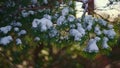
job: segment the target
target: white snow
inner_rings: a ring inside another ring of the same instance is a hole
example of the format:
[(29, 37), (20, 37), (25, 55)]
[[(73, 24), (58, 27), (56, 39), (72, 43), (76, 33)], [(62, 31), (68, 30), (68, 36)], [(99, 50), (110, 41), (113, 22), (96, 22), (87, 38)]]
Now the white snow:
[(86, 30), (90, 31), (92, 28), (93, 24), (93, 20), (89, 20), (87, 23), (87, 25)]
[(57, 13), (55, 13), (54, 17), (56, 20), (59, 16), (59, 14)]
[(12, 37), (10, 36), (6, 36), (0, 39), (0, 44), (4, 45), (8, 45), (11, 41), (13, 41)]
[(98, 43), (96, 42), (100, 40), (100, 38), (98, 37), (93, 38), (95, 39), (90, 39), (86, 48), (85, 51), (90, 52), (88, 53), (94, 52), (98, 52), (99, 50), (99, 49), (96, 43)]
[(98, 23), (101, 25), (106, 26), (107, 24), (108, 23), (104, 20), (100, 18), (99, 20), (98, 18)]
[(40, 41), (40, 38), (39, 37), (35, 37), (34, 40), (35, 41)]
[(94, 32), (98, 35), (101, 35), (102, 34), (100, 30), (100, 27), (99, 26), (95, 26)]
[(18, 27), (14, 27), (14, 31), (17, 32), (19, 31), (19, 28)]
[(17, 38), (16, 41), (17, 46), (18, 45), (22, 44), (22, 42), (20, 38)]
[(52, 21), (48, 19), (44, 18), (40, 19), (34, 19), (32, 23), (32, 27), (35, 28), (37, 28), (39, 24), (39, 26), (42, 26), (40, 28), (42, 32), (43, 32), (51, 28), (53, 25)]
[(86, 15), (84, 18), (84, 22), (88, 22), (92, 20), (93, 20), (93, 19), (92, 15)]
[(17, 22), (13, 21), (11, 24), (11, 26), (17, 27), (21, 27), (22, 26), (21, 22)]
[(29, 15), (28, 11), (27, 13), (26, 10), (22, 10), (21, 13), (23, 17), (28, 17)]
[(72, 22), (76, 19), (75, 18), (73, 15), (69, 15), (68, 17), (68, 21), (71, 22)]
[(104, 28), (103, 33), (107, 36), (108, 36), (109, 39), (114, 39), (114, 38), (116, 35), (115, 31), (114, 30), (114, 29), (105, 30)]
[(78, 22), (82, 22), (80, 17), (78, 18), (77, 19)]
[(21, 30), (18, 34), (18, 36), (24, 35), (28, 32), (25, 30)]
[(10, 30), (11, 32), (12, 26), (8, 25), (9, 26), (2, 27), (0, 28), (0, 32), (5, 33), (3, 34), (7, 34)]
[(32, 27), (36, 28), (40, 23), (40, 19), (37, 19), (35, 18), (32, 23)]
[(102, 48), (105, 49), (109, 47), (108, 43), (107, 45), (108, 39), (109, 38), (105, 37), (104, 36), (102, 44)]
[(50, 15), (46, 14), (45, 13), (44, 18), (51, 20), (52, 18)]
[(108, 1), (110, 0), (94, 0), (95, 10), (97, 7), (97, 9), (106, 7), (110, 2)]
[(70, 24), (70, 28), (75, 28), (75, 24)]
[(47, 31), (47, 27), (44, 25), (42, 25), (41, 28), (41, 32)]
[(50, 37), (55, 37), (58, 33), (57, 29), (52, 29), (49, 34)]
[(85, 34), (85, 30), (80, 23), (77, 23), (77, 29), (82, 35), (83, 37)]
[(31, 10), (27, 12), (30, 14), (33, 15), (35, 14), (35, 12)]
[(64, 16), (68, 15), (69, 11), (69, 7), (66, 7), (62, 9), (62, 15)]
[(76, 29), (70, 29), (70, 31), (69, 31), (71, 36), (73, 36), (75, 41), (80, 41), (82, 37), (82, 34)]
[(65, 16), (60, 16), (57, 20), (57, 25), (60, 25), (58, 26), (62, 25), (65, 20)]
[(100, 37), (95, 37), (94, 39), (97, 41), (101, 40), (100, 39)]

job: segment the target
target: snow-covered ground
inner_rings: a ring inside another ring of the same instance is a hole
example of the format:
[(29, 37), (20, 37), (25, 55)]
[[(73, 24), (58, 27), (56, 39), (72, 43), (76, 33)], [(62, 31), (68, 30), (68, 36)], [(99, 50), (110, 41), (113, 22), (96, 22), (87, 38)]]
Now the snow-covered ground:
[[(120, 1), (118, 2), (113, 2), (113, 4), (109, 5), (109, 1), (107, 0), (95, 0), (95, 10), (94, 11), (98, 14), (102, 16), (110, 21), (114, 21), (114, 19), (118, 17), (119, 14), (120, 16)], [(77, 12), (76, 17), (81, 17), (83, 13), (84, 9), (80, 8), (82, 7), (82, 3), (80, 2), (76, 2), (76, 10), (77, 10), (76, 14)], [(107, 6), (108, 5), (110, 6)]]
[(118, 17), (119, 14), (120, 16), (120, 2), (114, 2), (113, 4), (108, 6), (109, 7), (101, 8), (99, 10), (99, 8), (94, 11), (98, 14), (99, 14), (110, 21), (114, 21), (114, 19)]
[(76, 8), (75, 9), (77, 10), (76, 15), (77, 18), (82, 16), (84, 9), (82, 9), (82, 3), (80, 2), (76, 2)]

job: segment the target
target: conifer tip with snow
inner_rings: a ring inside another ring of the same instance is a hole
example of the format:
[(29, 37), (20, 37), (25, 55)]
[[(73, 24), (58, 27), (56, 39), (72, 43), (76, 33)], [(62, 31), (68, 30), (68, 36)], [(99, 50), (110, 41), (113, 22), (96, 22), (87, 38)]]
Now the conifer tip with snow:
[(16, 45), (18, 45), (22, 44), (22, 42), (20, 38), (17, 38), (16, 41)]
[(40, 38), (39, 37), (35, 37), (34, 40), (35, 41), (40, 41)]
[(76, 29), (70, 29), (70, 31), (69, 31), (71, 36), (73, 36), (75, 41), (80, 41), (82, 37), (82, 34)]
[(19, 28), (18, 27), (14, 27), (14, 31), (17, 32), (19, 32)]
[(95, 26), (94, 33), (95, 31), (96, 35), (101, 35), (100, 27), (99, 26)]
[(0, 44), (4, 45), (8, 45), (12, 40), (13, 42), (13, 38), (10, 36), (6, 36), (1, 38), (0, 39)]
[(95, 37), (95, 38), (89, 40), (87, 47), (86, 46), (85, 51), (90, 53), (95, 52), (95, 53), (99, 52), (99, 47), (98, 49), (97, 42), (101, 39), (99, 37)]
[(0, 28), (0, 32), (5, 33), (3, 34), (7, 34), (10, 30), (11, 32), (12, 26), (8, 25), (9, 26), (2, 27)]
[(109, 39), (114, 39), (114, 38), (116, 35), (115, 31), (113, 30), (115, 29), (110, 29), (108, 30), (104, 29), (103, 32)]
[(35, 28), (39, 28), (41, 32), (44, 32), (51, 28), (53, 25), (53, 23), (51, 22), (52, 21), (46, 18), (41, 18), (43, 19), (34, 19), (32, 23), (32, 27)]
[(102, 47), (104, 49), (109, 48), (109, 45), (107, 43), (109, 39), (106, 37), (103, 38)]
[(18, 36), (24, 35), (28, 32), (25, 30), (21, 30), (18, 34)]

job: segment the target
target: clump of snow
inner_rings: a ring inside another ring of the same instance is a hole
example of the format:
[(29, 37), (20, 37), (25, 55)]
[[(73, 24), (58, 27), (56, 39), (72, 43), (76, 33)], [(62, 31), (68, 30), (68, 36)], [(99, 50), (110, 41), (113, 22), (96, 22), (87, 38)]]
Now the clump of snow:
[(68, 15), (69, 11), (69, 7), (66, 7), (62, 9), (62, 15), (64, 16)]
[(98, 26), (96, 26), (94, 30), (94, 31), (97, 35), (101, 35), (102, 34), (100, 30), (100, 27)]
[(58, 31), (56, 29), (52, 29), (49, 34), (50, 37), (54, 37), (58, 35)]
[(17, 32), (19, 31), (19, 28), (18, 27), (14, 27), (14, 31)]
[(31, 0), (32, 4), (37, 4), (38, 1), (36, 0)]
[(100, 18), (99, 20), (98, 18), (98, 23), (101, 25), (106, 26), (107, 24), (108, 23), (104, 20)]
[(48, 4), (48, 0), (43, 0), (44, 5), (45, 4)]
[(90, 31), (91, 30), (93, 25), (93, 21), (91, 19), (87, 24), (86, 30)]
[(23, 10), (21, 11), (22, 17), (28, 17), (30, 15), (34, 15), (35, 13), (35, 11), (29, 10), (30, 11)]
[(93, 38), (95, 39), (90, 39), (86, 48), (85, 51), (90, 52), (88, 53), (94, 52), (98, 52), (99, 50), (99, 49), (96, 43), (101, 39), (98, 37)]
[(85, 30), (80, 23), (77, 23), (77, 29), (82, 35), (83, 37), (85, 34)]
[(40, 27), (40, 31), (43, 32), (49, 29), (53, 26), (53, 22), (52, 24), (51, 20), (44, 18), (40, 19), (34, 19), (32, 23), (32, 27), (35, 28)]
[(114, 38), (116, 35), (115, 31), (114, 30), (114, 29), (105, 30), (104, 28), (103, 33), (107, 36), (109, 37), (107, 38), (113, 39), (114, 39)]
[(32, 27), (36, 28), (40, 22), (40, 19), (34, 19), (32, 23)]
[(82, 37), (82, 34), (76, 29), (70, 29), (70, 31), (69, 31), (71, 36), (73, 36), (75, 41), (80, 41)]
[(109, 47), (108, 43), (107, 45), (108, 39), (109, 38), (105, 37), (104, 36), (102, 44), (102, 48), (106, 49), (107, 48)]
[(56, 13), (55, 14), (53, 17), (56, 19), (60, 16), (58, 15), (60, 14)]
[(23, 10), (21, 11), (22, 17), (28, 17), (29, 15), (28, 11), (27, 13), (26, 10)]
[(46, 14), (45, 13), (44, 18), (51, 20), (52, 18), (50, 15)]
[(79, 22), (82, 22), (81, 18), (77, 18), (78, 23)]
[(73, 15), (69, 15), (68, 17), (68, 21), (71, 22), (72, 22), (76, 19), (75, 18)]
[(65, 20), (65, 16), (60, 16), (57, 20), (57, 25), (60, 25), (58, 26), (62, 25)]
[(13, 21), (11, 24), (11, 26), (17, 27), (21, 27), (22, 26), (21, 22), (17, 22)]
[(8, 45), (11, 41), (13, 41), (12, 37), (10, 36), (6, 36), (0, 39), (0, 44), (4, 45)]
[(35, 12), (31, 10), (27, 12), (30, 14), (33, 15), (35, 14)]
[(84, 17), (83, 21), (83, 23), (84, 21), (83, 26), (85, 29), (86, 30), (90, 31), (91, 30), (94, 23), (94, 20), (92, 16), (90, 15), (88, 15)]
[(24, 35), (28, 32), (25, 30), (21, 30), (18, 34), (18, 36)]
[(92, 20), (93, 20), (93, 19), (92, 15), (86, 15), (84, 18), (84, 22), (88, 22)]
[(75, 24), (70, 24), (70, 28), (75, 28)]
[(112, 24), (108, 24), (108, 28), (111, 29), (113, 29), (113, 25)]
[(18, 45), (22, 44), (22, 42), (20, 38), (17, 38), (16, 41), (17, 46)]
[(69, 39), (68, 35), (64, 36), (60, 36), (60, 40), (68, 40)]
[(3, 34), (7, 34), (10, 30), (11, 32), (12, 26), (8, 25), (9, 26), (2, 27), (0, 28), (0, 32), (5, 33)]
[(94, 39), (97, 41), (101, 40), (100, 37), (95, 37)]
[(41, 32), (47, 31), (47, 27), (44, 25), (40, 26), (41, 31), (40, 29)]
[(39, 37), (35, 37), (34, 40), (35, 41), (40, 41), (40, 38)]

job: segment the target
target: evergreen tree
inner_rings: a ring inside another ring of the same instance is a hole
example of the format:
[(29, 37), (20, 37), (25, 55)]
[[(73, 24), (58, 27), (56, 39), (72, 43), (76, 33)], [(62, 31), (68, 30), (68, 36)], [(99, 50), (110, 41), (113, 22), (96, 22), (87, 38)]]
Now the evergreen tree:
[[(73, 0), (1, 0), (0, 5), (0, 33), (0, 48), (2, 48), (0, 52), (2, 54), (2, 58), (0, 58), (0, 66), (1, 67), (6, 67), (4, 68), (11, 67), (18, 67), (20, 63), (23, 67), (29, 67), (31, 66), (36, 68), (40, 68), (40, 67), (44, 68), (48, 67), (48, 68), (56, 65), (60, 63), (64, 64), (63, 65), (63, 66), (58, 65), (58, 66), (62, 67), (68, 63), (66, 61), (76, 57), (78, 56), (82, 56), (86, 58), (93, 59), (98, 54), (108, 54), (109, 51), (111, 51), (111, 46), (115, 44), (111, 42), (116, 42), (115, 37), (116, 39), (116, 34), (114, 30), (113, 25), (109, 24), (105, 21), (102, 19), (93, 17), (90, 15), (88, 15), (82, 18), (76, 18), (75, 1)], [(74, 62), (69, 68), (73, 67), (77, 67), (78, 68), (83, 66), (76, 61), (72, 61)], [(62, 61), (66, 62), (67, 63), (61, 63), (64, 62)], [(5, 61), (3, 62), (1, 62), (1, 61)]]

